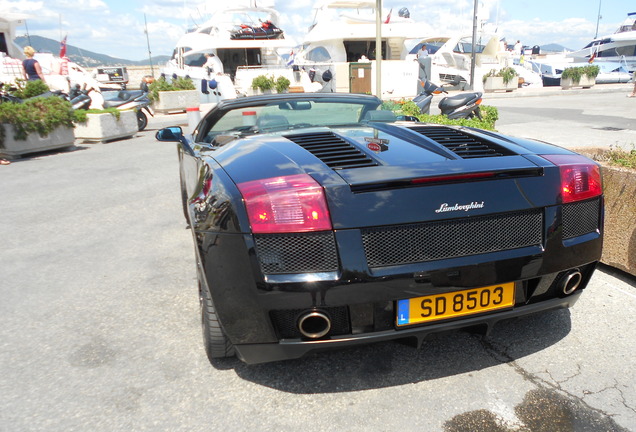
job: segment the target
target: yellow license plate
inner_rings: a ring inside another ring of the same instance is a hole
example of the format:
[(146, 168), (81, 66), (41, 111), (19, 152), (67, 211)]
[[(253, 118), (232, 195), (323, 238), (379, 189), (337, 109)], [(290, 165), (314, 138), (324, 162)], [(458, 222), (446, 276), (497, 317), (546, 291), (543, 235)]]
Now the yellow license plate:
[(503, 284), (433, 295), (397, 301), (397, 326), (403, 326), (417, 324), (471, 315), (514, 306), (514, 282)]

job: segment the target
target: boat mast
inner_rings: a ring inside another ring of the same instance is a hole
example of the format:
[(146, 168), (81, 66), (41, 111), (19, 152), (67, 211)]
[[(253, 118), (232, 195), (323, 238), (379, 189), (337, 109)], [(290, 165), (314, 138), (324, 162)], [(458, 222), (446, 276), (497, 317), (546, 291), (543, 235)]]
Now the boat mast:
[(382, 0), (376, 0), (376, 45), (375, 49), (376, 67), (376, 96), (381, 99), (382, 98), (381, 87), (381, 72), (382, 50), (381, 26), (382, 24)]
[(597, 38), (598, 34), (599, 22), (602, 17), (601, 14), (601, 4), (602, 0), (599, 0), (599, 5), (597, 18), (596, 31), (594, 38), (595, 39)]

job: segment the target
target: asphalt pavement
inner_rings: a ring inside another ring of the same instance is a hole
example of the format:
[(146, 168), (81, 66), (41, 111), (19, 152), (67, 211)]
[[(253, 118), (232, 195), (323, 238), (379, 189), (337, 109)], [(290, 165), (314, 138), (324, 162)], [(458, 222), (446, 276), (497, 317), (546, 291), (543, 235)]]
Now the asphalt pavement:
[[(487, 339), (463, 332), (435, 335), (419, 349), (392, 342), (312, 355), (298, 360), (251, 366), (234, 359), (209, 363), (202, 347), (192, 240), (180, 207), (177, 157), (174, 144), (156, 142), (153, 137), (157, 127), (188, 123), (185, 114), (151, 118), (148, 130), (131, 139), (102, 144), (80, 144), (68, 151), (38, 154), (0, 167), (0, 199), (2, 211), (0, 263), (0, 431), (295, 431), (308, 428), (320, 431), (533, 431), (636, 431), (636, 382), (634, 330), (636, 321), (636, 278), (602, 265), (574, 308), (501, 323)], [(591, 133), (611, 121), (633, 134), (636, 100), (624, 97), (628, 90), (589, 93), (546, 96), (496, 96), (485, 100), (499, 108), (501, 119), (497, 127), (532, 137), (541, 123), (549, 141), (559, 141), (564, 129), (574, 131), (565, 144), (590, 142)], [(603, 118), (580, 132), (580, 115)], [(596, 142), (612, 144), (602, 130)]]

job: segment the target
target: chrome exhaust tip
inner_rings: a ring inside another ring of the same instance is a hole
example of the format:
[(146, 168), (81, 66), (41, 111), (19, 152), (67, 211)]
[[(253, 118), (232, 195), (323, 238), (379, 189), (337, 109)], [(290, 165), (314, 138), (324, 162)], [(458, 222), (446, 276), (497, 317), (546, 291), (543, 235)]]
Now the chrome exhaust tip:
[(316, 339), (324, 336), (331, 330), (331, 320), (327, 315), (319, 311), (312, 311), (302, 315), (298, 321), (298, 328), (301, 334), (307, 338)]
[(573, 293), (579, 286), (582, 280), (582, 275), (578, 269), (569, 272), (563, 276), (560, 282), (561, 289), (564, 295), (568, 295)]

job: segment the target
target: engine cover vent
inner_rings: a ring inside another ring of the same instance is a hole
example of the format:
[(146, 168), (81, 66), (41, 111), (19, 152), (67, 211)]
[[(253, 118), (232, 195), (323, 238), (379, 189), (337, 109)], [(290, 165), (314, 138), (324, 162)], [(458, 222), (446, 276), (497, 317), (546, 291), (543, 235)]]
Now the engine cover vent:
[(464, 159), (505, 156), (514, 155), (516, 154), (504, 147), (480, 138), (449, 127), (437, 126), (416, 126), (409, 128), (412, 130), (423, 135), (450, 150), (459, 156)]
[(331, 132), (319, 132), (314, 133), (291, 135), (285, 135), (285, 137), (307, 150), (322, 161), (333, 170), (378, 166), (378, 163), (372, 159), (358, 148)]

